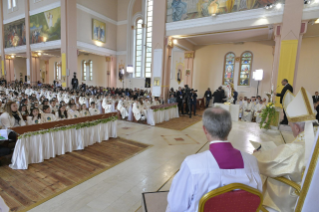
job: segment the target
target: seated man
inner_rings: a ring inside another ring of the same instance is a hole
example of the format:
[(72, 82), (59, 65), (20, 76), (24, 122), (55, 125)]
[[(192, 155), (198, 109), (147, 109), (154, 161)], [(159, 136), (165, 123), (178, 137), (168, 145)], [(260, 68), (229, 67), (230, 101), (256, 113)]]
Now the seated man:
[(199, 202), (203, 195), (217, 188), (233, 183), (241, 183), (259, 190), (262, 191), (262, 182), (259, 173), (257, 162), (253, 156), (235, 149), (227, 139), (232, 127), (232, 120), (229, 112), (217, 107), (218, 108), (208, 109), (203, 113), (203, 129), (207, 139), (210, 143), (209, 150), (193, 155), (187, 157), (182, 164), (180, 170), (174, 178), (168, 197), (168, 201), (167, 212), (193, 211), (197, 211)]
[(247, 99), (247, 103), (244, 105), (243, 110), (243, 115), (242, 120), (244, 121), (251, 122), (252, 120), (254, 110), (255, 106), (253, 102), (252, 103), (250, 99)]
[[(316, 121), (315, 117), (313, 104), (311, 100), (311, 95), (302, 88), (303, 92), (299, 92), (295, 97), (290, 96), (289, 94), (284, 97), (283, 103), (295, 140), (291, 143), (284, 144), (276, 147), (276, 148), (267, 150), (261, 149), (253, 154), (257, 158), (259, 169), (263, 179), (263, 198), (264, 196), (263, 205), (267, 206), (268, 211), (289, 212), (293, 212), (298, 197), (295, 193), (295, 189), (272, 178), (279, 177), (284, 177), (300, 185), (302, 180), (302, 175), (313, 145), (315, 131), (312, 125), (312, 121)], [(310, 107), (310, 115), (307, 107), (308, 104)]]

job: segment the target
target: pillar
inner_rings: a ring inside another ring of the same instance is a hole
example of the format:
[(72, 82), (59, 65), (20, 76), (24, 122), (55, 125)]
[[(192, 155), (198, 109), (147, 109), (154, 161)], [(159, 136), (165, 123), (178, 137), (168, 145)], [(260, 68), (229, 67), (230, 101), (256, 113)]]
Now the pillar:
[(26, 40), (26, 65), (27, 73), (26, 71), (27, 79), (27, 83), (31, 84), (32, 85), (36, 85), (36, 82), (34, 81), (34, 77), (32, 73), (32, 54), (30, 46), (30, 18), (29, 14), (30, 8), (30, 1), (28, 0), (24, 0), (25, 2), (25, 22)]
[(1, 61), (1, 77), (5, 77), (5, 60), (4, 43), (4, 32), (3, 15), (3, 0), (0, 0), (0, 12), (1, 10), (0, 17), (0, 24), (1, 22), (0, 27), (1, 25), (0, 30), (0, 35), (2, 39), (0, 39)]
[(74, 71), (77, 72), (77, 15), (77, 11), (76, 4), (77, 4), (76, 0), (61, 0), (61, 48), (62, 70), (62, 87), (66, 87), (70, 86)]
[[(281, 26), (276, 26), (275, 32), (278, 37), (277, 40), (275, 49), (280, 47), (280, 53), (275, 51), (275, 58), (279, 57), (277, 78), (274, 82), (276, 86), (275, 90), (279, 93), (282, 89), (281, 81), (286, 78), (293, 87), (294, 82), (295, 70), (296, 70), (298, 51), (300, 51), (301, 41), (300, 37), (301, 32), (302, 18), (304, 2), (299, 0), (290, 0), (285, 2), (285, 7), (283, 17), (283, 21)], [(281, 106), (280, 104), (279, 97), (276, 97), (276, 106)], [(276, 70), (277, 67), (273, 68)], [(274, 64), (274, 66), (278, 64)]]
[[(154, 1), (153, 4), (153, 25), (152, 48), (153, 52), (152, 63), (152, 75), (151, 82), (152, 86), (151, 87), (153, 96), (160, 96), (165, 98), (165, 93), (167, 93), (169, 89), (167, 82), (167, 73), (166, 72), (167, 62), (165, 62), (165, 55), (168, 54), (166, 38), (166, 7), (167, 1)], [(160, 80), (160, 86), (154, 86), (154, 77), (156, 80)]]

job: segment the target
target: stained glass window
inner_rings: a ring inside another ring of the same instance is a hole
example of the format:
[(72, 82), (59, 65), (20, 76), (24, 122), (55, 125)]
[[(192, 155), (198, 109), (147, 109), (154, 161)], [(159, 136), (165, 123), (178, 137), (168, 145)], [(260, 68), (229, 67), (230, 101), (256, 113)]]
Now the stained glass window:
[(227, 85), (229, 83), (234, 83), (234, 70), (235, 58), (235, 54), (231, 52), (225, 55), (224, 71), (223, 78), (223, 85)]
[(241, 57), (240, 65), (239, 76), (238, 85), (241, 86), (250, 86), (251, 70), (252, 66), (252, 62), (253, 56), (251, 52), (244, 52)]

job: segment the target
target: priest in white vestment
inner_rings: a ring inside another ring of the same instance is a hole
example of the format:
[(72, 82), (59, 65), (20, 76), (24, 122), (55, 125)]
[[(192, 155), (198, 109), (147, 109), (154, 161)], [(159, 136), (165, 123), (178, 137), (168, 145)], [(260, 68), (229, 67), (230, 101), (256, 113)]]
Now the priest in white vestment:
[(142, 113), (140, 108), (139, 108), (140, 106), (137, 100), (133, 103), (133, 105), (132, 112), (136, 121), (143, 120), (145, 120), (145, 117)]
[(262, 118), (261, 116), (263, 108), (264, 109), (265, 109), (265, 105), (264, 105), (262, 100), (260, 99), (256, 105), (255, 108), (254, 116), (256, 119), (256, 123), (260, 123)]
[(227, 139), (232, 127), (232, 120), (229, 112), (217, 107), (218, 108), (207, 109), (203, 115), (203, 129), (207, 139), (210, 143), (209, 150), (193, 155), (187, 157), (182, 164), (180, 170), (174, 178), (167, 198), (168, 204), (166, 212), (193, 212), (198, 211), (199, 200), (207, 193), (220, 187), (233, 183), (241, 183), (256, 189), (262, 192), (262, 182), (260, 177), (256, 158), (251, 155), (233, 148), (232, 144)]
[(112, 104), (111, 100), (109, 100), (106, 98), (104, 98), (103, 101), (102, 106), (104, 110), (105, 113), (111, 113), (112, 111)]
[(310, 156), (310, 153), (313, 145), (315, 132), (317, 128), (313, 129), (313, 124), (316, 120), (311, 94), (302, 87), (295, 98), (291, 92), (287, 93), (283, 100), (283, 105), (295, 139), (292, 143), (283, 144), (273, 149), (265, 150), (262, 148), (254, 154), (258, 161), (260, 172), (263, 176), (263, 195), (264, 199), (263, 204), (269, 211), (288, 212), (293, 212), (298, 197), (294, 188), (275, 179), (277, 177), (283, 177), (300, 185), (302, 180), (302, 174), (305, 168), (306, 162)]
[(253, 115), (254, 111), (255, 105), (250, 99), (247, 99), (247, 103), (248, 104), (244, 105), (243, 110), (243, 115), (242, 120), (247, 122), (251, 122), (252, 120)]

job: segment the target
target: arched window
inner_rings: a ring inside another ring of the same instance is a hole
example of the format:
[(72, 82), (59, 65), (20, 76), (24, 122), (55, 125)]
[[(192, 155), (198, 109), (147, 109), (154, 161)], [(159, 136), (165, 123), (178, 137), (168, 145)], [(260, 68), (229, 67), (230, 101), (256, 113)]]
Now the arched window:
[(145, 52), (145, 77), (150, 78), (152, 74), (151, 70), (153, 69), (151, 68), (152, 62), (152, 35), (153, 17), (153, 0), (147, 0), (146, 9), (146, 29)]
[(135, 77), (142, 77), (142, 58), (143, 50), (142, 52), (143, 40), (143, 29), (142, 27), (143, 21), (142, 19), (138, 19), (136, 23), (135, 41)]
[(82, 81), (86, 81), (86, 77), (87, 79), (86, 74), (87, 76), (86, 62), (84, 59), (82, 62)]
[(61, 62), (55, 62), (55, 79), (57, 80), (61, 80), (61, 72), (62, 74), (61, 69)]
[(234, 72), (235, 58), (235, 54), (231, 52), (225, 55), (224, 69), (223, 76), (223, 85), (226, 85), (228, 83), (234, 83)]
[(253, 57), (252, 53), (248, 51), (245, 51), (241, 56), (240, 67), (239, 74), (238, 85), (241, 86), (250, 86), (251, 71), (252, 67)]
[(89, 61), (89, 80), (92, 81), (93, 79), (93, 61)]

